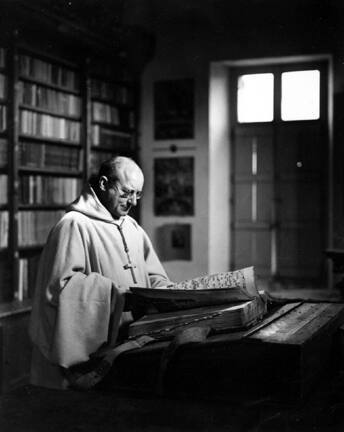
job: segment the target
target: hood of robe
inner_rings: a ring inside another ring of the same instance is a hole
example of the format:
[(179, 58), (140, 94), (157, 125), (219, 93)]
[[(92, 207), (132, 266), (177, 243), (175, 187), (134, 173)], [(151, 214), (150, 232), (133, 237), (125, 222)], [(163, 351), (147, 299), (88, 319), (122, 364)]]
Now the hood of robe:
[(122, 219), (116, 220), (113, 218), (111, 214), (104, 206), (100, 201), (92, 187), (90, 185), (86, 185), (83, 190), (79, 197), (74, 201), (66, 208), (66, 212), (72, 211), (76, 211), (82, 213), (87, 216), (91, 218), (101, 220), (107, 222), (116, 224), (120, 223)]

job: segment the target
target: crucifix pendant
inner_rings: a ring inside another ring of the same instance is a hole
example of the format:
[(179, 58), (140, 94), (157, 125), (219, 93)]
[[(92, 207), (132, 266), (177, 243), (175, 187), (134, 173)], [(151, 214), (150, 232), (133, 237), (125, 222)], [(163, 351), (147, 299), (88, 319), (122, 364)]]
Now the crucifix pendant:
[(135, 267), (136, 269), (136, 266), (129, 262), (129, 263), (123, 266), (124, 269), (127, 270), (129, 269), (131, 273), (133, 280), (133, 281), (136, 285), (137, 282), (134, 270)]
[(126, 270), (128, 270), (129, 269), (131, 273), (132, 277), (134, 283), (137, 284), (137, 282), (135, 274), (134, 269), (136, 266), (132, 264), (131, 259), (129, 253), (129, 249), (123, 233), (122, 226), (123, 225), (117, 225), (117, 227), (121, 236), (123, 243), (124, 249), (127, 256), (128, 262), (127, 264), (122, 267)]

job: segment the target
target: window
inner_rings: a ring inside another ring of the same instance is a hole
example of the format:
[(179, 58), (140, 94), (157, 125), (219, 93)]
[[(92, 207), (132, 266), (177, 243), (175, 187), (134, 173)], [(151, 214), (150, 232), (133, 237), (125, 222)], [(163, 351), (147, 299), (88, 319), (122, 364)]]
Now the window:
[[(297, 70), (284, 72), (280, 73), (277, 69), (272, 73), (245, 74), (238, 76), (237, 89), (237, 118), (239, 123), (270, 122), (274, 121), (274, 91), (281, 95), (281, 102), (280, 109), (282, 121), (315, 120), (320, 119), (320, 71), (315, 69), (313, 70)], [(281, 79), (280, 83), (281, 87), (276, 88), (280, 80), (273, 81), (276, 74), (280, 74)]]
[(238, 78), (237, 101), (237, 114), (239, 123), (260, 122), (271, 122), (273, 119), (273, 97), (274, 77), (272, 73), (261, 73), (259, 74), (254, 74), (242, 75)]
[(281, 112), (281, 117), (283, 121), (302, 120), (314, 120), (319, 119), (320, 113), (320, 70), (305, 70), (303, 71), (295, 71), (282, 73), (282, 89)]

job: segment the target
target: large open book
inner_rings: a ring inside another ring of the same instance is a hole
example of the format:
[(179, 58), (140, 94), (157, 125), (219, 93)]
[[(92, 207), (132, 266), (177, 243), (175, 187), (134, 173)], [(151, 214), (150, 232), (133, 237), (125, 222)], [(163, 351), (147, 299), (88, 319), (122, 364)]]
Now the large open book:
[(173, 335), (178, 331), (187, 327), (195, 326), (200, 327), (209, 326), (213, 332), (222, 332), (228, 330), (232, 330), (249, 327), (262, 318), (266, 311), (265, 303), (256, 298), (248, 301), (235, 304), (208, 306), (163, 313), (148, 314), (129, 325), (129, 338), (145, 335), (149, 335), (153, 337), (167, 337)]
[(208, 276), (204, 276), (159, 288), (153, 288), (135, 287), (131, 288), (133, 299), (133, 305), (145, 312), (129, 326), (129, 337), (135, 337), (145, 334), (156, 336), (169, 336), (186, 327), (195, 326), (208, 326), (215, 332), (248, 327), (257, 322), (266, 312), (266, 298), (257, 289), (254, 268), (250, 267), (242, 269)]
[(228, 304), (228, 303), (248, 301), (260, 297), (259, 293), (257, 289), (254, 267), (250, 267), (242, 269), (228, 272), (219, 273), (207, 276), (203, 276), (158, 288), (132, 287), (130, 289), (133, 294), (133, 300), (136, 305), (155, 308), (157, 312), (164, 312), (206, 306)]

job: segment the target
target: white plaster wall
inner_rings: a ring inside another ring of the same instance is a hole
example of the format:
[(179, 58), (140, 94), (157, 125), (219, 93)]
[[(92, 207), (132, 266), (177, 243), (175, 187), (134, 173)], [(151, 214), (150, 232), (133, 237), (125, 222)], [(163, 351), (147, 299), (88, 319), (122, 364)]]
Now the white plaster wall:
[(230, 164), (230, 129), (229, 74), (228, 69), (223, 63), (212, 63), (210, 69), (209, 104), (209, 214), (209, 250), (208, 254), (209, 268), (209, 273), (213, 273), (230, 270)]
[[(163, 263), (166, 270), (172, 280), (178, 281), (208, 273), (208, 248), (209, 244), (208, 219), (208, 134), (208, 76), (207, 69), (203, 68), (202, 74), (199, 68), (194, 69), (191, 64), (186, 73), (184, 67), (180, 70), (175, 66), (171, 68), (167, 66), (166, 71), (160, 66), (156, 68), (154, 62), (147, 67), (143, 76), (142, 87), (141, 121), (140, 140), (141, 145), (140, 152), (140, 158), (145, 176), (145, 198), (142, 202), (141, 223), (144, 228), (152, 239), (153, 244), (157, 245), (156, 236), (157, 228), (165, 224), (174, 223), (191, 223), (191, 243), (192, 259), (188, 261), (168, 261)], [(155, 141), (153, 130), (153, 84), (155, 80), (186, 78), (194, 78), (195, 82), (195, 132), (194, 139), (186, 140), (171, 140)], [(194, 156), (195, 183), (194, 188), (195, 210), (194, 216), (181, 217), (177, 216), (155, 216), (153, 212), (153, 168), (154, 158), (161, 157), (187, 157)], [(170, 150), (171, 143), (177, 145), (177, 150), (174, 154)]]
[[(141, 119), (139, 142), (141, 147), (140, 156), (146, 178), (145, 198), (142, 202), (142, 224), (155, 244), (156, 240), (156, 228), (166, 223), (183, 222), (192, 224), (192, 261), (164, 262), (171, 279), (177, 280), (228, 269), (229, 265), (230, 229), (229, 197), (230, 159), (228, 142), (229, 132), (226, 122), (229, 107), (226, 92), (226, 72), (222, 62), (237, 60), (300, 55), (331, 52), (334, 48), (333, 36), (325, 20), (320, 19), (322, 12), (295, 2), (292, 9), (288, 3), (272, 3), (265, 9), (258, 3), (252, 3), (249, 16), (240, 8), (231, 8), (231, 2), (220, 2), (212, 7), (205, 7), (203, 14), (196, 15), (191, 6), (186, 3), (182, 15), (178, 16), (173, 1), (151, 0), (150, 17), (143, 20), (148, 28), (156, 34), (156, 45), (153, 59), (145, 68), (142, 78)], [(181, 141), (153, 141), (153, 82), (159, 79), (195, 78), (195, 136), (193, 140)], [(176, 217), (156, 217), (153, 213), (153, 158), (160, 157), (195, 156), (195, 216), (186, 218)], [(170, 144), (177, 144), (179, 149), (176, 154), (169, 151)], [(209, 100), (209, 88), (214, 90)], [(214, 61), (219, 63), (209, 68)], [(268, 15), (269, 23), (265, 23)]]

